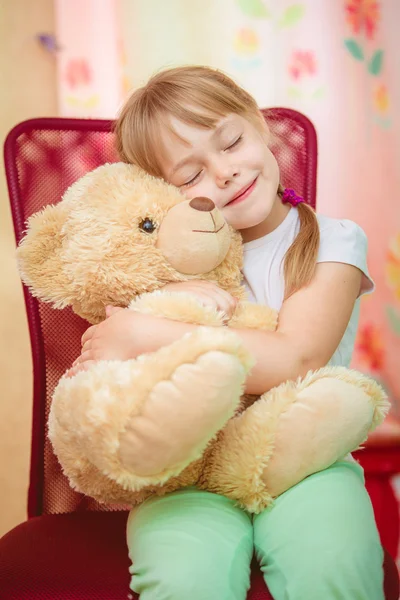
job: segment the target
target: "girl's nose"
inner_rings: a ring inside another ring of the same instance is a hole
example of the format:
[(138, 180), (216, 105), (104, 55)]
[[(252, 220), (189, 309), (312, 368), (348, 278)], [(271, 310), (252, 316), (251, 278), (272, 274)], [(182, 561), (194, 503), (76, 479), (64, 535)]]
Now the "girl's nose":
[(238, 170), (234, 168), (225, 168), (224, 170), (220, 169), (220, 171), (216, 173), (216, 177), (217, 185), (220, 187), (227, 187), (229, 183), (233, 181), (239, 174)]

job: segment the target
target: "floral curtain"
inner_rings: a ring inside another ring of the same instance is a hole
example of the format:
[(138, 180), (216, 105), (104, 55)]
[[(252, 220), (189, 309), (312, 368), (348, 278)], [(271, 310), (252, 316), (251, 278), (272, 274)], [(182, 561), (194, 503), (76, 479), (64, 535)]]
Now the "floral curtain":
[(55, 0), (57, 61), (58, 71), (58, 94), (59, 112), (62, 116), (73, 117), (109, 118), (113, 116), (122, 99), (122, 75), (121, 52), (117, 6), (115, 0)]

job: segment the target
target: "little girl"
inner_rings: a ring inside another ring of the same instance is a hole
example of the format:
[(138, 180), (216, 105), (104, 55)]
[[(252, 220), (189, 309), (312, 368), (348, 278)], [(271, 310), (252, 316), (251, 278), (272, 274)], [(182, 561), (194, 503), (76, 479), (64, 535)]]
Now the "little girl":
[[(189, 199), (200, 196), (211, 197), (229, 224), (241, 232), (244, 243), (244, 278), (251, 300), (278, 308), (280, 316), (277, 332), (236, 330), (257, 362), (248, 380), (246, 392), (258, 394), (327, 364), (349, 366), (354, 344), (360, 295), (372, 289), (366, 263), (367, 242), (363, 231), (353, 222), (320, 217), (294, 194), (285, 192), (280, 183), (278, 165), (268, 146), (270, 132), (253, 98), (225, 75), (214, 70), (197, 66), (177, 68), (159, 73), (128, 99), (115, 126), (121, 158), (180, 188)], [(245, 600), (249, 584), (251, 559), (254, 551), (274, 600), (383, 600), (382, 551), (361, 467), (350, 458), (311, 476), (277, 498), (272, 507), (257, 515), (248, 514), (227, 498), (193, 488), (150, 499), (130, 513), (127, 529), (133, 589), (143, 600)], [(124, 359), (150, 352), (181, 337), (195, 326), (109, 307), (106, 321), (89, 329), (83, 337), (83, 351), (74, 369), (84, 368), (92, 359)], [(193, 281), (168, 285), (171, 290), (191, 293), (231, 315), (236, 302), (229, 294), (210, 282)]]

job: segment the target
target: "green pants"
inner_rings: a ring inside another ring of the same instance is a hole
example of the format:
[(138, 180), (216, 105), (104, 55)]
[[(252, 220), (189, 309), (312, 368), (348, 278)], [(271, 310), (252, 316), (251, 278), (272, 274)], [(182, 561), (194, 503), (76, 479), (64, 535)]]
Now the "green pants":
[(152, 498), (130, 513), (127, 529), (132, 578), (131, 589), (140, 594), (140, 600), (245, 600), (249, 588), (250, 564), (254, 551), (263, 571), (266, 582), (275, 600), (383, 600), (383, 555), (370, 501), (364, 486), (363, 473), (359, 464), (343, 461), (322, 472), (312, 475), (279, 497), (273, 506), (260, 514), (253, 516), (240, 509), (227, 498), (192, 488), (187, 488), (163, 497)]

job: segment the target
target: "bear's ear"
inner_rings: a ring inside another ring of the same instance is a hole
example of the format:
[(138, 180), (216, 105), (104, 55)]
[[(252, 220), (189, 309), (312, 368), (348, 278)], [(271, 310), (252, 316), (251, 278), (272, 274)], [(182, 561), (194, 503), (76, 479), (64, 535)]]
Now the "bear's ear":
[(32, 295), (44, 301), (53, 303), (56, 308), (63, 308), (69, 304), (68, 293), (69, 284), (63, 267), (62, 254), (62, 248), (64, 235), (63, 231), (68, 213), (68, 204), (63, 201), (56, 205), (50, 205), (34, 215), (28, 220), (26, 233), (17, 250), (17, 256), (18, 266), (21, 278), (31, 291)]

